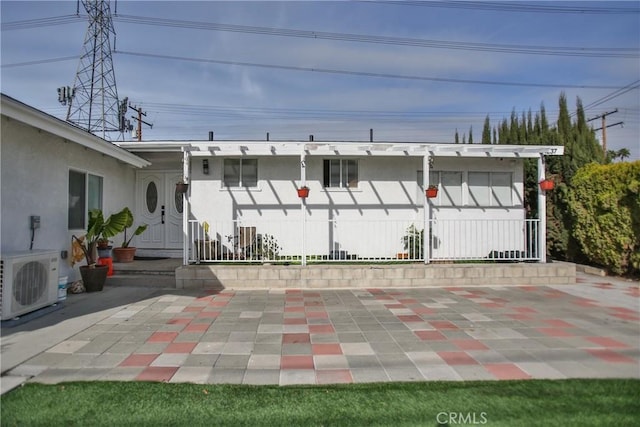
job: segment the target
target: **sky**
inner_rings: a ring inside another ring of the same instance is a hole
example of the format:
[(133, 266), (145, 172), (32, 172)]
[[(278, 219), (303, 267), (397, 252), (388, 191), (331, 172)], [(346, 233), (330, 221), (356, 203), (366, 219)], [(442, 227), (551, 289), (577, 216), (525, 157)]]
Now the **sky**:
[[(368, 141), (371, 128), (377, 141), (453, 142), (456, 130), (467, 139), (471, 128), (474, 142), (480, 142), (485, 116), (495, 127), (515, 110), (518, 115), (531, 110), (534, 115), (543, 104), (550, 122), (556, 122), (560, 93), (565, 92), (571, 113), (580, 97), (588, 119), (617, 110), (606, 117), (606, 125), (625, 122), (607, 129), (607, 149), (629, 148), (632, 159), (640, 159), (640, 2), (502, 2), (320, 1), (118, 1), (109, 2), (116, 36), (112, 54), (118, 95), (146, 113), (142, 140), (206, 140), (212, 130), (216, 140), (265, 140), (268, 132), (270, 140), (305, 140), (314, 135), (315, 140)], [(89, 21), (82, 5), (77, 16), (77, 1), (0, 1), (1, 27), (0, 88), (3, 93), (64, 120), (67, 109), (58, 102), (56, 88), (73, 85)], [(600, 119), (589, 122), (596, 128), (603, 124)]]

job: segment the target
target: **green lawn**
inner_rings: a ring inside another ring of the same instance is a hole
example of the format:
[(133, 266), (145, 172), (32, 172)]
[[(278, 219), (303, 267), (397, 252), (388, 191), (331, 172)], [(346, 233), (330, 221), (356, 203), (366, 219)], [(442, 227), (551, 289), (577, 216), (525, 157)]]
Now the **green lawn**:
[(1, 397), (1, 425), (6, 426), (102, 426), (190, 426), (209, 425), (338, 426), (435, 426), (440, 425), (535, 426), (629, 426), (640, 424), (640, 380), (536, 380), (514, 381), (386, 383), (327, 386), (249, 386), (176, 384), (133, 382), (79, 382), (54, 385), (28, 384)]

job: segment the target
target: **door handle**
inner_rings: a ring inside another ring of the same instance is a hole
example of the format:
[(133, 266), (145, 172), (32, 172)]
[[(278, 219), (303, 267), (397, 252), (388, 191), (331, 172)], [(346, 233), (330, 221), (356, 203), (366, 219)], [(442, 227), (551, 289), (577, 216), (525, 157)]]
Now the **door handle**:
[(165, 224), (165, 205), (162, 205), (161, 208), (161, 224)]

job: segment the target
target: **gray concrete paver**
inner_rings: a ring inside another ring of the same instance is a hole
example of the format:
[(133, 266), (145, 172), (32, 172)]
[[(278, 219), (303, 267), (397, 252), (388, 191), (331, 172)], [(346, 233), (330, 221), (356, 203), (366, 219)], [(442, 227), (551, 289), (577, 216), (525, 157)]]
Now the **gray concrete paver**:
[(576, 285), (524, 287), (515, 286), (387, 289), (225, 290), (216, 295), (190, 290), (177, 295), (175, 290), (111, 288), (99, 294), (72, 295), (62, 309), (16, 327), (2, 329), (2, 393), (25, 381), (52, 383), (79, 380), (124, 380), (153, 379), (153, 368), (163, 368), (169, 382), (256, 384), (323, 384), (329, 382), (349, 382), (507, 379), (509, 375), (536, 378), (611, 377), (640, 378), (640, 307), (637, 291), (638, 283), (579, 274)]

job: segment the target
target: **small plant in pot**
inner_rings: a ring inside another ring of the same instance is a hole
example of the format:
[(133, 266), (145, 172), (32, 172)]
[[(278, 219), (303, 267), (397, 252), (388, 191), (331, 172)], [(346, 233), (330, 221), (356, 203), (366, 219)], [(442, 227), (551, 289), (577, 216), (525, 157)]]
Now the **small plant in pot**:
[(97, 245), (98, 254), (99, 258), (107, 258), (111, 257), (111, 252), (112, 246), (110, 241), (106, 238), (102, 238), (98, 240)]
[(98, 241), (105, 240), (120, 233), (125, 229), (126, 221), (126, 213), (123, 211), (113, 214), (105, 220), (102, 211), (98, 209), (89, 210), (89, 218), (86, 235), (79, 237), (73, 235), (72, 240), (80, 249), (86, 261), (86, 265), (80, 267), (80, 273), (87, 292), (101, 291), (106, 280), (108, 269), (108, 265), (97, 265), (98, 255)]
[(134, 219), (132, 213), (129, 208), (125, 207), (123, 210), (125, 216), (124, 239), (121, 247), (114, 248), (113, 251), (116, 261), (123, 263), (130, 262), (134, 260), (136, 249), (136, 247), (131, 247), (130, 244), (133, 238), (143, 233), (149, 225), (145, 224), (138, 226), (128, 239), (127, 236), (127, 229), (133, 226)]

